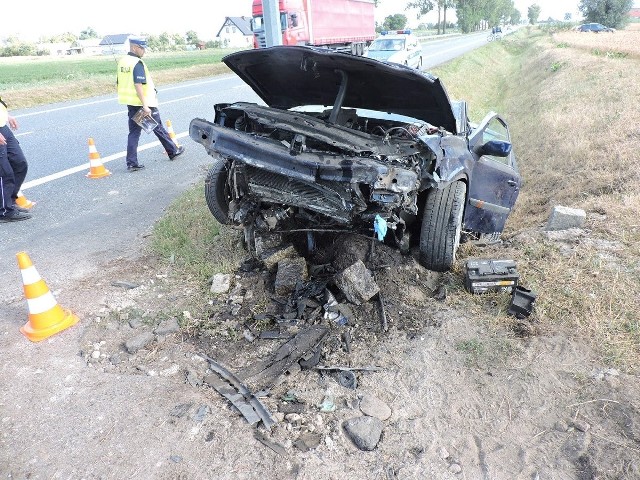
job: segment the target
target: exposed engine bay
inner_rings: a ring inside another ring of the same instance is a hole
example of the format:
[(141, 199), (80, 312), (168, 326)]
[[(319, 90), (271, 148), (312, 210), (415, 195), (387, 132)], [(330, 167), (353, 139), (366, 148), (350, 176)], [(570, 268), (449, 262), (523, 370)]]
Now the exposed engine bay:
[(228, 218), (231, 223), (247, 225), (252, 224), (258, 231), (279, 230), (281, 222), (288, 222), (286, 229), (344, 229), (371, 232), (376, 215), (380, 215), (397, 237), (402, 235), (408, 222), (418, 214), (418, 196), (421, 191), (437, 184), (433, 175), (439, 157), (429, 145), (438, 145), (442, 132), (425, 122), (418, 121), (407, 123), (400, 120), (360, 116), (355, 109), (340, 109), (336, 114), (331, 108), (313, 113), (279, 110), (251, 103), (217, 104), (215, 124), (199, 119), (194, 120), (201, 142), (212, 156), (220, 155), (225, 161), (229, 202)]

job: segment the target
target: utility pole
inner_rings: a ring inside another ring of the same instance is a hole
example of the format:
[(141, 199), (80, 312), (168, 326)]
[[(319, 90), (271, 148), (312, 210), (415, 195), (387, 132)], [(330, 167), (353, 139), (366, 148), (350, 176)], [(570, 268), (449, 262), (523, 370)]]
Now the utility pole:
[(262, 0), (264, 23), (266, 46), (268, 47), (282, 45), (282, 32), (280, 20), (279, 5), (279, 0)]

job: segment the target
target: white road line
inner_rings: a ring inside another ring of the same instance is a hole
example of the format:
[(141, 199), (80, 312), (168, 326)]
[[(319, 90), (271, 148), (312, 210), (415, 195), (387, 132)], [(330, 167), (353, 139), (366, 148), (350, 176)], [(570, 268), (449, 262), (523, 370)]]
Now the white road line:
[[(21, 190), (24, 191), (29, 188), (44, 184), (84, 170), (89, 170), (89, 161), (85, 164), (74, 167), (43, 177), (23, 183)], [(126, 157), (126, 151), (123, 151), (100, 159), (103, 164), (119, 159)], [(138, 152), (161, 145), (159, 141), (154, 141), (138, 147)], [(189, 132), (184, 132), (176, 135), (176, 138), (181, 138), (187, 136)]]
[(57, 111), (69, 109), (79, 107), (88, 106), (108, 102), (114, 102), (115, 97), (107, 99), (101, 100), (75, 105), (72, 105), (50, 109), (19, 115), (15, 115), (15, 118), (22, 118), (37, 115), (49, 113)]
[(15, 137), (17, 137), (31, 134), (36, 133), (33, 131), (29, 131), (27, 132), (23, 132), (14, 134)]
[[(48, 113), (79, 107), (89, 106), (101, 103), (112, 102), (118, 98), (114, 96), (107, 99), (100, 100), (61, 107), (33, 112), (20, 115), (14, 115), (15, 118), (21, 118)], [(202, 85), (210, 83), (213, 83), (225, 80), (229, 78), (228, 76), (225, 77), (212, 79), (195, 83), (190, 83), (186, 85), (182, 85), (166, 88), (161, 88), (160, 91), (166, 91), (184, 88), (188, 88), (195, 85)], [(166, 104), (171, 102), (162, 102)]]
[[(205, 94), (198, 94), (200, 95), (195, 95), (187, 97), (183, 97), (181, 98), (163, 102), (160, 103), (160, 106), (165, 105), (170, 103), (174, 103), (180, 101), (196, 98), (203, 96)], [(103, 118), (124, 114), (128, 112), (128, 110), (122, 110), (120, 111), (108, 114), (101, 115), (96, 118)]]

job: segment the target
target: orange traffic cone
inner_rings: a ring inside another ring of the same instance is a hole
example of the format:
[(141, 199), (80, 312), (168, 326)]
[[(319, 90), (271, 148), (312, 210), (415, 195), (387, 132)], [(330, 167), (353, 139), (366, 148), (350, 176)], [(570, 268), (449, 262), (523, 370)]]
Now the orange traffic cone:
[(34, 342), (43, 340), (77, 323), (80, 319), (69, 311), (60, 308), (45, 282), (38, 273), (26, 252), (20, 252), (16, 254), (23, 281), (25, 295), (29, 309), (29, 322), (19, 329), (28, 339)]
[(171, 139), (177, 147), (180, 147), (179, 143), (177, 142), (175, 133), (172, 127), (171, 121), (167, 119), (166, 123), (167, 127), (167, 130)]
[(89, 150), (90, 170), (86, 177), (93, 179), (102, 178), (106, 176), (111, 175), (111, 172), (105, 168), (102, 162), (95, 146), (93, 138), (88, 139)]
[(23, 208), (30, 209), (34, 206), (35, 206), (35, 202), (33, 202), (27, 199), (21, 191), (19, 191), (15, 202), (19, 207)]

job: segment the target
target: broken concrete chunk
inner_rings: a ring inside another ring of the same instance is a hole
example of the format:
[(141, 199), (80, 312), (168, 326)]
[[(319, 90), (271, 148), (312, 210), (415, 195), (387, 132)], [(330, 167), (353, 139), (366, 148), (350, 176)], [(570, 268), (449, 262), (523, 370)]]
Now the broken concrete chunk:
[(289, 244), (289, 246), (281, 248), (271, 249), (264, 252), (259, 256), (262, 261), (267, 269), (271, 270), (282, 260), (286, 258), (290, 258), (298, 256), (293, 246)]
[(165, 320), (161, 322), (159, 326), (153, 332), (158, 335), (167, 335), (178, 332), (180, 329), (177, 318), (173, 317)]
[(149, 332), (145, 332), (126, 341), (125, 346), (126, 350), (131, 354), (135, 353), (139, 350), (145, 347), (153, 341), (154, 337), (153, 333)]
[(215, 294), (225, 293), (229, 291), (231, 283), (231, 274), (226, 274), (218, 273), (213, 276), (210, 291)]
[(276, 293), (279, 295), (287, 295), (294, 291), (298, 282), (305, 282), (308, 278), (308, 274), (306, 261), (303, 257), (286, 258), (278, 262), (274, 288)]
[(374, 450), (380, 440), (383, 428), (383, 422), (375, 417), (363, 416), (346, 420), (343, 424), (343, 428), (349, 437), (360, 450), (366, 451), (370, 451)]
[(305, 432), (300, 435), (293, 445), (304, 453), (319, 446), (321, 441), (321, 435), (309, 432)]
[(578, 209), (561, 206), (555, 206), (552, 211), (548, 220), (545, 230), (563, 230), (571, 228), (581, 227), (584, 223), (586, 219), (586, 213), (583, 209)]
[(369, 394), (365, 394), (362, 398), (360, 404), (360, 410), (366, 415), (374, 417), (379, 419), (383, 421), (388, 419), (391, 415), (392, 412), (390, 407), (385, 403), (376, 397)]
[(375, 282), (372, 273), (366, 267), (362, 261), (358, 260), (357, 262), (336, 275), (334, 281), (350, 302), (359, 305), (367, 301), (379, 292), (379, 287)]

